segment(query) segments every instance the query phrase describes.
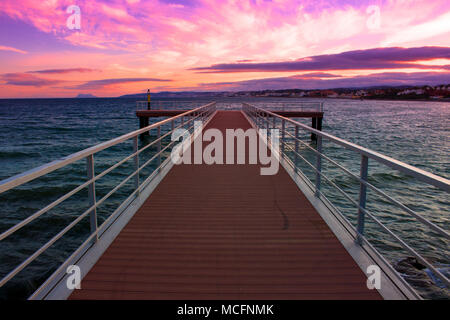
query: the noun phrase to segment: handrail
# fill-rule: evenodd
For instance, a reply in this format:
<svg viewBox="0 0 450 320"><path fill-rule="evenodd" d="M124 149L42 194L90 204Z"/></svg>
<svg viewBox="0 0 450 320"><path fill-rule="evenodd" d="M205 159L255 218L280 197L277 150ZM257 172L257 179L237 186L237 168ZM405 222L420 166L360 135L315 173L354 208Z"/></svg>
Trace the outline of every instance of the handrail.
<svg viewBox="0 0 450 320"><path fill-rule="evenodd" d="M244 103L242 104L251 106L273 117L276 117L294 125L298 126L318 136L320 136L338 144L348 149L359 152L359 153L384 164L405 174L410 175L424 182L432 185L447 192L450 192L450 180L410 165L372 150L368 149L319 130L315 129L286 117L277 114L273 112Z"/></svg>
<svg viewBox="0 0 450 320"><path fill-rule="evenodd" d="M103 150L127 140L165 124L166 124L177 119L199 111L216 103L212 102L204 106L199 107L195 109L187 111L179 115L163 120L159 122L112 139L89 148L80 151L62 158L43 165L25 172L0 181L0 194L13 188L21 185L44 175L54 171L88 156Z"/></svg>
<svg viewBox="0 0 450 320"><path fill-rule="evenodd" d="M91 231L89 239L96 241L103 226L110 220L111 216L103 222L102 226L97 226L97 218L96 211L98 207L119 189L134 177L135 182L134 190L130 196L116 209L112 215L116 214L131 197L139 194L148 181L158 173L162 166L161 155L177 141L172 141L162 148L162 140L167 137L177 129L186 127L186 131L195 128L194 124L195 120L207 121L213 114L215 110L215 101L205 105L164 120L141 129L134 131L83 150L63 158L4 180L0 182L0 193L5 192L84 158L87 159L87 166L88 180L28 217L0 234L1 241L69 198L84 188L89 187L89 208L80 215L62 230L48 241L30 256L12 270L5 276L0 279L0 288L32 262L69 231L85 217L90 216ZM94 154L130 139L134 141L134 148L133 153L96 175L94 171ZM127 161L134 159L134 171L130 174L98 201L96 201L95 190L95 182ZM150 143L139 149L138 144L138 136L153 129L157 129L157 138ZM157 159L159 165L143 182L139 184L139 173L148 165ZM158 151L143 164L139 165L138 157L142 152L157 143ZM171 130L165 134L161 135L161 127L171 122ZM179 125L175 125L176 120L181 120ZM89 242L82 243L83 248ZM184 117L190 117L185 122ZM80 246L76 251L80 250Z"/></svg>
<svg viewBox="0 0 450 320"><path fill-rule="evenodd" d="M280 120L282 124L281 145L281 156L285 156L285 148L289 148L296 158L301 158L316 174L315 196L319 198L324 196L320 186L321 178L325 179L331 186L335 188L358 209L358 220L356 229L352 226L356 235L356 244L370 241L364 237L364 216L369 217L400 244L406 250L417 258L442 280L446 286L450 286L449 279L441 272L387 227L366 209L366 189L369 188L403 210L434 231L445 238L450 239L450 233L430 221L379 189L367 181L368 173L368 160L372 159L380 163L416 178L421 181L450 193L450 180L417 168L379 153L318 130L314 129L303 124L270 111L243 102L243 109L256 126L267 128L271 126L276 127L276 119ZM322 153L322 141L323 137L345 148L359 153L361 157L361 168L360 177ZM321 169L322 158L330 162L360 183L359 201L356 201L326 176ZM315 134L317 138L317 149L313 148L298 138L298 128L304 129L308 132ZM298 148L299 142L310 150L316 155L316 166L299 153ZM295 126L295 136L286 129L286 123ZM295 148L285 142L287 136L295 141ZM289 164L294 167L296 173L299 169L294 162L289 160Z"/></svg>
<svg viewBox="0 0 450 320"><path fill-rule="evenodd" d="M268 104L264 107L270 107L271 110L278 111L288 111L292 109L294 111L304 111L319 112L323 112L323 102L319 101L309 101L281 102L277 102L271 101L266 103ZM265 102L261 102L262 105ZM263 109L265 108L260 108Z"/></svg>
<svg viewBox="0 0 450 320"><path fill-rule="evenodd" d="M377 193L390 201L394 202L398 206L419 220L423 223L429 226L430 228L444 236L448 239L450 239L450 234L444 230L440 227L427 220L416 213L401 203L397 200L391 197L379 189L368 182L362 179L352 172L332 159L323 154L321 154L318 151L311 147L301 140L295 137L290 133L286 132L291 138L299 142L304 146L316 154L320 154L321 157L325 159L352 177L359 182L365 185L373 190ZM314 166L311 164L299 154L291 147L289 148L300 157L311 167L316 170Z"/></svg>

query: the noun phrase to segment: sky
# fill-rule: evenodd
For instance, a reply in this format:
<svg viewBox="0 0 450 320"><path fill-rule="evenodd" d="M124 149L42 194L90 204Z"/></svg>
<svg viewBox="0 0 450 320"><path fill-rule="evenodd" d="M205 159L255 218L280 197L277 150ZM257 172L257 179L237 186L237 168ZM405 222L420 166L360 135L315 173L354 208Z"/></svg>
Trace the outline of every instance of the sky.
<svg viewBox="0 0 450 320"><path fill-rule="evenodd" d="M296 88L307 89L387 85L433 85L450 83L450 0L347 0L341 1L255 0L0 0L0 98L73 97L81 93L104 97L143 92L150 88L152 92L169 91L231 91Z"/></svg>

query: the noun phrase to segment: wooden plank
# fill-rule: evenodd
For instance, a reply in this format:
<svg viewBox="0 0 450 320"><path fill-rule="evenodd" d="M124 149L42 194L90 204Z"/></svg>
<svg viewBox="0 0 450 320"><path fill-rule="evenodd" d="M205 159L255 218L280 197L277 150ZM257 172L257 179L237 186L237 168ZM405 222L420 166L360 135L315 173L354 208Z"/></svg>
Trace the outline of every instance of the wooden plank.
<svg viewBox="0 0 450 320"><path fill-rule="evenodd" d="M335 236L282 167L276 175L262 177L259 173L260 165L179 165L174 167L82 281L82 290L75 290L69 299L382 299L377 291L367 289L365 276ZM248 122L239 111L219 111L208 126L223 131L227 128L251 128Z"/></svg>

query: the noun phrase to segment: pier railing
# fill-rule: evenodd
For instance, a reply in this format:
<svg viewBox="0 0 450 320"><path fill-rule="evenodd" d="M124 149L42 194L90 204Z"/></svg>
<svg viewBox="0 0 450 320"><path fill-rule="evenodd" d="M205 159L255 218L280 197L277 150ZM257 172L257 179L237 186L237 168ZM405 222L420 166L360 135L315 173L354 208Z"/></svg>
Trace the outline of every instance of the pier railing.
<svg viewBox="0 0 450 320"><path fill-rule="evenodd" d="M263 100L254 106L264 109L268 109L274 112L281 111L290 111L319 112L323 112L323 102L319 101L299 101L291 102L287 101L281 102L275 102L271 101L266 104Z"/></svg>
<svg viewBox="0 0 450 320"><path fill-rule="evenodd" d="M300 175L317 198L326 198L322 190L322 185L324 181L330 185L357 210L357 221L352 225L342 213L331 202L327 201L329 205L333 206L333 210L338 212L353 230L355 241L358 245L371 244L365 235L367 223L366 218L371 219L383 232L391 237L404 249L416 258L439 278L449 288L449 279L435 266L420 254L388 226L380 221L366 206L368 189L372 191L379 197L397 207L437 234L447 243L450 238L449 232L425 218L420 214L372 184L368 181L369 165L369 160L388 167L411 177L426 184L442 190L446 193L450 193L450 181L444 178L425 171L366 148L357 145L321 131L314 129L294 120L278 115L270 111L245 103L242 109L257 128L266 129L276 128L280 130L280 158L286 162L296 174ZM344 148L350 151L356 156L360 158L360 171L359 175L352 172L338 161L332 159L324 154L323 145L325 141ZM327 177L322 169L324 160L339 170L341 174L353 178L359 185L359 194L357 201L339 186L329 177ZM301 131L317 135L317 141L314 147L299 138ZM307 167L311 168L315 177L312 181L302 172L298 163L299 161L304 163ZM302 152L299 147L303 150L308 150L314 154L314 161L308 160Z"/></svg>
<svg viewBox="0 0 450 320"><path fill-rule="evenodd" d="M90 235L58 269L63 271L72 259L84 252L94 243L98 240L115 219L138 197L141 192L158 174L163 166L170 161L170 155L163 161L163 154L170 154L171 149L177 141L172 141L163 146L162 142L164 138L170 138L174 130L181 128L194 132L194 121L200 121L205 122L213 115L216 108L215 101L206 105L156 123L105 142L26 172L4 180L0 182L0 194L8 191L81 160L86 159L86 181L80 185L29 216L0 234L0 241L5 240L19 230L28 225L52 209L84 189L88 189L88 197L89 205L88 209L81 213L68 225L55 235L36 251L3 277L0 281L0 288L13 278L83 220L89 218L90 224ZM101 173L95 174L94 167L96 154L102 151L128 141L133 141L133 153L120 160ZM129 161L133 161L133 172L124 179L99 200L96 194L96 181ZM97 208L128 182L134 182L134 190L102 224L98 226ZM155 140L139 148L139 136L150 131ZM157 148L155 154L141 164L138 156L150 148ZM151 164L156 167L153 171L144 181L140 181L140 172ZM34 294L46 289L46 286L54 281L59 272L55 272ZM162 132L162 127L171 126L167 133Z"/></svg>
<svg viewBox="0 0 450 320"><path fill-rule="evenodd" d="M191 100L164 100L153 99L151 102L151 110L190 110L198 107L206 103L206 102ZM148 110L148 101L136 101L136 111L144 110Z"/></svg>

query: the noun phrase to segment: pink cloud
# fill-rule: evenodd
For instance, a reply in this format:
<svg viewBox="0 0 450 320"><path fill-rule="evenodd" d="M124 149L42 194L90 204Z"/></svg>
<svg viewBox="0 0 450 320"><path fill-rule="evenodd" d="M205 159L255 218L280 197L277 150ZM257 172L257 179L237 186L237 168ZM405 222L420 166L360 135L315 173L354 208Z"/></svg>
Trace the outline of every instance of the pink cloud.
<svg viewBox="0 0 450 320"><path fill-rule="evenodd" d="M47 79L35 76L30 74L24 73L8 73L0 76L0 79L4 81L7 85L22 86L39 87L43 87L58 84L64 81L59 80L55 80Z"/></svg>
<svg viewBox="0 0 450 320"><path fill-rule="evenodd" d="M9 51L23 54L27 54L29 52L22 50L12 47L6 46L0 46L0 50L3 51Z"/></svg>
<svg viewBox="0 0 450 320"><path fill-rule="evenodd" d="M67 89L84 90L96 90L104 88L109 86L116 85L131 83L142 82L169 82L173 80L168 79L146 78L116 78L114 79L107 79L95 80L89 81L80 85L75 86L71 87L67 87Z"/></svg>

